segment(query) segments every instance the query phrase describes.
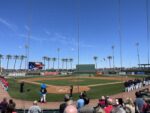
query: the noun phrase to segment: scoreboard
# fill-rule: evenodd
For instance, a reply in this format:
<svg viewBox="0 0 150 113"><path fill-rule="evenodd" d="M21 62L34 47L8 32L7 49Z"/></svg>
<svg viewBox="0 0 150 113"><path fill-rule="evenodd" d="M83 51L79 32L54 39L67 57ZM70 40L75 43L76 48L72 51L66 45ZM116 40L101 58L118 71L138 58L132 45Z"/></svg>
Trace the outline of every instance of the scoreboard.
<svg viewBox="0 0 150 113"><path fill-rule="evenodd" d="M93 64L79 64L81 65L76 65L76 71L79 72L95 72L96 70L95 69L95 65Z"/></svg>
<svg viewBox="0 0 150 113"><path fill-rule="evenodd" d="M44 65L43 64L42 62L29 62L28 67L28 69L33 70L42 70Z"/></svg>

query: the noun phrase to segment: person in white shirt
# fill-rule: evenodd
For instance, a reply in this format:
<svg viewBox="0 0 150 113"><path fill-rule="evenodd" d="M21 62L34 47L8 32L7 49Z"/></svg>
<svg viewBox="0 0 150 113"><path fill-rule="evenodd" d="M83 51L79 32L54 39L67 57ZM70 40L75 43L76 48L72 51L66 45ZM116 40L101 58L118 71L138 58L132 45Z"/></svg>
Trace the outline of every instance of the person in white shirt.
<svg viewBox="0 0 150 113"><path fill-rule="evenodd" d="M34 105L30 107L28 111L28 113L41 113L41 108L37 105L37 101L34 101L33 104Z"/></svg>

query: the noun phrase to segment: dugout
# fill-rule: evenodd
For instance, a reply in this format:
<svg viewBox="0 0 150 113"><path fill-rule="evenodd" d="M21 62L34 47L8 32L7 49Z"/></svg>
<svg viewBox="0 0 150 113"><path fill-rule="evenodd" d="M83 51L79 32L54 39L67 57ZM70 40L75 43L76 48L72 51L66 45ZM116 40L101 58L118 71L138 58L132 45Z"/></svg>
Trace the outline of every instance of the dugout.
<svg viewBox="0 0 150 113"><path fill-rule="evenodd" d="M95 64L78 64L80 65L76 65L76 69L74 73L77 74L82 74L95 75L96 73Z"/></svg>

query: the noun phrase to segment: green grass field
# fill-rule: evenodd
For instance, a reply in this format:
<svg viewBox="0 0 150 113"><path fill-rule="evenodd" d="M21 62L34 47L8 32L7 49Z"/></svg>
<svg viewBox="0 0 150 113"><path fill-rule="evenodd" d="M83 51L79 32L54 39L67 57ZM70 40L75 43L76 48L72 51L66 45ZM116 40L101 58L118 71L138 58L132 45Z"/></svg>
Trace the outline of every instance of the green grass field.
<svg viewBox="0 0 150 113"><path fill-rule="evenodd" d="M31 101L35 100L39 100L40 96L40 91L39 93L40 87L41 86L33 84L29 84L25 83L24 90L25 91L24 93L20 93L19 90L20 84L18 83L17 82L18 79L23 79L21 78L23 77L15 79L13 78L8 79L9 83L9 88L8 93L9 93L11 97L18 99L27 100L31 100ZM118 82L115 80L108 80L92 79L92 76L90 80L90 78L78 78L78 77L75 79L80 81L72 82L71 79L72 81L71 77L68 81L68 79L58 80L51 80L39 81L37 82L43 83L55 85L60 85L58 86L64 85L62 86L71 85L80 85L84 86L84 85L101 84L113 82ZM122 92L124 88L122 83L117 83L119 84L100 86L91 87L91 91L90 89L87 93L89 97L89 98L93 99L97 99L101 97L103 94L104 96L116 94ZM47 100L51 102L56 101L63 101L64 95L65 94L47 94ZM76 100L78 98L79 94L77 93L75 94L73 94L73 99ZM130 78L143 78L143 76L127 76ZM51 76L53 77L45 77L48 78L56 78L61 76L55 76L57 77ZM27 77L30 78L37 78L35 77ZM67 77L69 76L63 76L63 78ZM40 77L42 78L41 75ZM39 77L38 75L37 77ZM104 77L106 77L105 75ZM109 77L108 75L107 77Z"/></svg>
<svg viewBox="0 0 150 113"><path fill-rule="evenodd" d="M11 78L9 80L8 78L9 84L9 89L8 91L11 97L18 99L27 100L31 100L31 101L35 100L39 100L40 96L40 91L39 93L40 87L39 85L29 84L25 83L24 90L25 91L24 93L20 93L19 90L20 84L16 81L21 78L15 79ZM90 91L87 92L88 96L93 99L95 99L99 98L103 95L111 95L119 93L123 91L123 86L120 82L119 84L111 85L102 86L98 86L92 87ZM96 84L113 82L117 82L116 81L110 80L106 80L92 79L88 79L82 78L80 82L77 83L81 85ZM56 101L63 101L64 95L65 94L47 94L47 101L51 101L49 102ZM66 80L55 80L51 81L44 81L44 83L47 83L55 85L68 85L73 83L71 82L67 83L69 82ZM78 98L79 94L78 93L73 95L73 99L76 100ZM77 84L76 82L75 84Z"/></svg>
<svg viewBox="0 0 150 113"><path fill-rule="evenodd" d="M36 82L43 83L51 85L65 86L74 85L79 85L83 86L95 84L99 84L110 83L117 82L117 80L105 80L97 79L83 78L70 79L72 78L68 79L58 80L50 80L38 81Z"/></svg>

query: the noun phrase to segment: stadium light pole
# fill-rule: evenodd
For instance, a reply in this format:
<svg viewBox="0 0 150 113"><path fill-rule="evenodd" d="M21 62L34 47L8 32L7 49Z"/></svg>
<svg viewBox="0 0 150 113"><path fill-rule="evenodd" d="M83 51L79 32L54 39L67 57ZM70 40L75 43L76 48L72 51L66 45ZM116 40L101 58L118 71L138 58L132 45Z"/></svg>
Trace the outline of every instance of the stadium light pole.
<svg viewBox="0 0 150 113"><path fill-rule="evenodd" d="M60 48L57 48L58 56L58 72L59 70L59 58L60 60L59 56L60 52Z"/></svg>
<svg viewBox="0 0 150 113"><path fill-rule="evenodd" d="M137 53L137 57L139 68L140 66L140 61L139 48L139 43L137 41L136 45Z"/></svg>
<svg viewBox="0 0 150 113"><path fill-rule="evenodd" d="M112 52L113 64L113 70L115 68L114 57L114 50L115 46L113 44L112 48Z"/></svg>
<svg viewBox="0 0 150 113"><path fill-rule="evenodd" d="M25 54L26 58L25 63L26 61L25 66L26 71L28 68L28 64L29 54L28 56L29 49L28 51L29 47L27 43L25 46Z"/></svg>
<svg viewBox="0 0 150 113"><path fill-rule="evenodd" d="M80 0L78 0L77 3L77 43L78 57L78 65L79 67L80 59L80 25L79 27L80 23L79 24L80 20ZM78 85L78 94L79 92L79 83ZM79 73L79 68L77 69L78 71ZM79 76L78 79L79 81Z"/></svg>
<svg viewBox="0 0 150 113"><path fill-rule="evenodd" d="M122 39L121 26L121 17L120 4L120 0L118 0L118 31L120 42L119 40L120 44L120 66L121 70L119 71L122 71L122 63L123 65L122 56Z"/></svg>
<svg viewBox="0 0 150 113"><path fill-rule="evenodd" d="M148 60L147 58L148 62L148 68L149 66L149 17L148 4L149 3L148 0L146 0L146 10L147 22L147 54Z"/></svg>

